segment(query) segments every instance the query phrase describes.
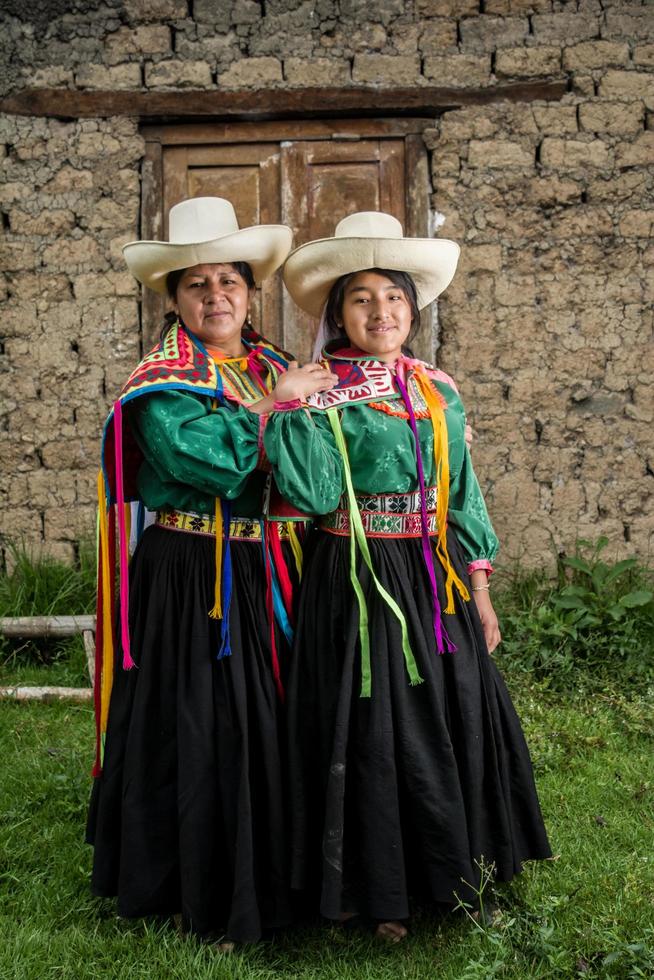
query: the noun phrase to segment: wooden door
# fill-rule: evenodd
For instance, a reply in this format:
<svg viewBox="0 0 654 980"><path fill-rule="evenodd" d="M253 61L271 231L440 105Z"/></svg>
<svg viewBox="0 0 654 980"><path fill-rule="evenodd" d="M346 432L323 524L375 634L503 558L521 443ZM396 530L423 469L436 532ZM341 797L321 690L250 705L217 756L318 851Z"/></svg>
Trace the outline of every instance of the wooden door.
<svg viewBox="0 0 654 980"><path fill-rule="evenodd" d="M402 139L367 140L353 141L304 141L286 144L282 149L282 197L285 222L293 228L295 244L333 236L335 227L342 218L355 211L387 211L405 224L405 194L404 143ZM303 360L310 358L316 327L315 321L296 307L285 290L283 296L284 342Z"/></svg>
<svg viewBox="0 0 654 980"><path fill-rule="evenodd" d="M277 142L167 147L163 151L163 234L168 237L167 218L171 206L191 197L208 196L222 197L232 201L240 228L261 224L283 224L280 208L280 148ZM252 309L252 320L270 340L279 337L282 308L282 288L279 275L265 281L255 296Z"/></svg>
<svg viewBox="0 0 654 980"><path fill-rule="evenodd" d="M420 134L426 120L339 120L333 123L323 120L315 122L224 124L146 128L142 223L145 238L151 228L151 238L167 237L167 213L174 204L193 196L221 196L232 200L241 227L259 223L284 223L294 230L294 245L332 235L337 222L357 210L382 210L394 214L404 225L406 234L426 236L429 223L429 186L426 150ZM310 356L317 325L291 303L278 275L265 284L253 307L253 324L269 338L304 361ZM146 289L143 299L143 324L144 346L157 335L162 316L162 302ZM431 331L423 331L424 339L415 346L423 356L432 356Z"/></svg>

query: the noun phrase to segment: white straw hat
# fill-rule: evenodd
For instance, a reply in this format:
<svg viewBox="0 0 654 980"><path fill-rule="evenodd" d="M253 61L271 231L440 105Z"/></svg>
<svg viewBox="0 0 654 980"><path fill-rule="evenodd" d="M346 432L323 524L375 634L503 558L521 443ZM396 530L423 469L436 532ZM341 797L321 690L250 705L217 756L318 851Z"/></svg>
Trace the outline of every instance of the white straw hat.
<svg viewBox="0 0 654 980"><path fill-rule="evenodd" d="M383 212L356 212L340 221L332 238L316 240L296 248L287 259L283 272L283 278L290 295L299 307L316 318L320 317L332 286L341 276L374 268L405 272L411 275L416 285L419 309L426 307L448 286L454 275L460 251L458 244L448 239L404 238L402 224L395 217Z"/></svg>
<svg viewBox="0 0 654 980"><path fill-rule="evenodd" d="M251 266L255 281L259 283L273 274L287 256L292 244L292 230L284 225L262 225L239 229L233 206L228 200L215 197L197 197L182 202L171 208L169 214L169 241L139 241L126 244L122 249L128 267L137 280L158 293L166 293L166 278L169 272L207 263L221 263L246 262Z"/></svg>

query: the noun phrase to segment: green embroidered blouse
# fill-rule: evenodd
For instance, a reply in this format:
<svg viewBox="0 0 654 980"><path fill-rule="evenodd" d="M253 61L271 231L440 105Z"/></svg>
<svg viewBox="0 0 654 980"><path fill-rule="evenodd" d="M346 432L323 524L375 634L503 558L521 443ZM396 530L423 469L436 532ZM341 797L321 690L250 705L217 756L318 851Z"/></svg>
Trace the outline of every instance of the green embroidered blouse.
<svg viewBox="0 0 654 980"><path fill-rule="evenodd" d="M232 501L232 515L242 517L261 517L263 492L266 474L256 468L259 458L259 416L231 400L213 410L211 398L175 390L156 393L137 400L130 408L131 425L144 457L138 476L139 495L148 509L173 508L194 513L213 514L216 496Z"/></svg>
<svg viewBox="0 0 654 980"><path fill-rule="evenodd" d="M344 487L343 465L325 410L302 407L273 413L266 426L264 444L280 492L293 505L306 513L320 515L337 509ZM357 493L408 493L418 489L415 443L408 419L389 413L402 408L402 402L392 399L384 402L386 412L365 402L345 403L340 412L341 424L347 446L354 487ZM448 520L455 529L469 564L487 568L496 557L498 545L464 438L466 419L464 407L457 392L448 379L431 381L446 403L445 415L448 434L450 481ZM434 486L436 481L431 420L418 418L417 425L426 486Z"/></svg>

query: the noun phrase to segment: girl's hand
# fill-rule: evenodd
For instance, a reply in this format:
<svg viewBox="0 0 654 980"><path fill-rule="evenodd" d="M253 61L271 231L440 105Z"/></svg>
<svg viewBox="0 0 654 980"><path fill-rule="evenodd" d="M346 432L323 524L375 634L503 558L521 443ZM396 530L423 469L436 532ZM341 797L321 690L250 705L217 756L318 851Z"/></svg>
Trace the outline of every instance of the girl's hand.
<svg viewBox="0 0 654 980"><path fill-rule="evenodd" d="M501 637L498 620L491 601L489 593L484 590L482 591L474 591L472 594L475 600L478 612L483 629L489 653L493 653L501 641Z"/></svg>
<svg viewBox="0 0 654 980"><path fill-rule="evenodd" d="M471 449L473 440L473 432L472 428L470 424L466 423L464 433L465 444L466 444L469 450Z"/></svg>
<svg viewBox="0 0 654 980"><path fill-rule="evenodd" d="M287 371L278 379L272 394L274 402L288 402L298 399L302 401L314 393L329 390L337 383L338 377L321 364L311 363L299 367L298 362L294 361L289 364Z"/></svg>

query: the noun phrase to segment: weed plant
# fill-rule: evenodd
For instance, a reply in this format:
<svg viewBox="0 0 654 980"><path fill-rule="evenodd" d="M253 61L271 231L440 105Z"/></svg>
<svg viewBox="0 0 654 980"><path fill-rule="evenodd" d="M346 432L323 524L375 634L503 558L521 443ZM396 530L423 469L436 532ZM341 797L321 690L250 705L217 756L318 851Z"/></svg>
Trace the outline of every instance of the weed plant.
<svg viewBox="0 0 654 980"><path fill-rule="evenodd" d="M85 614L94 612L95 598L95 557L93 544L83 541L77 550L78 560L73 567L46 555L36 555L22 543L9 543L5 545L7 570L0 577L0 617L18 617ZM86 685L88 680L83 642L80 636L65 638L9 638L0 635L0 679L6 683Z"/></svg>
<svg viewBox="0 0 654 980"><path fill-rule="evenodd" d="M504 638L501 649L502 663L511 671L528 671L538 678L548 677L551 688L563 688L575 683L604 685L619 668L623 682L638 685L654 682L654 575L632 558L612 563L604 561L601 555L609 542L601 537L596 544L579 540L574 556L558 559L556 581L545 580L541 572L512 576L498 594L497 603Z"/></svg>
<svg viewBox="0 0 654 980"><path fill-rule="evenodd" d="M189 937L180 937L166 920L118 918L114 901L93 899L89 884L91 849L83 843L93 751L93 717L90 705L6 703L0 706L0 973L1 980L116 980L182 978L197 980L427 980L571 980L634 980L654 977L654 857L652 853L654 773L654 720L646 682L652 655L652 576L632 561L611 564L603 560L604 542L592 546L580 543L574 556L560 561L557 580L546 582L542 575L516 576L495 591L505 640L496 657L503 672L509 667L511 691L525 731L555 860L529 864L510 885L494 886L491 867L482 867L478 916L466 905L440 919L427 908L414 908L407 942L391 947L379 946L368 935L350 934L319 921L297 927L226 957ZM93 562L89 548L74 570L18 553L10 574L0 579L0 615L89 612L93 609ZM27 649L11 653L17 670L37 655ZM59 663L31 668L51 677Z"/></svg>

